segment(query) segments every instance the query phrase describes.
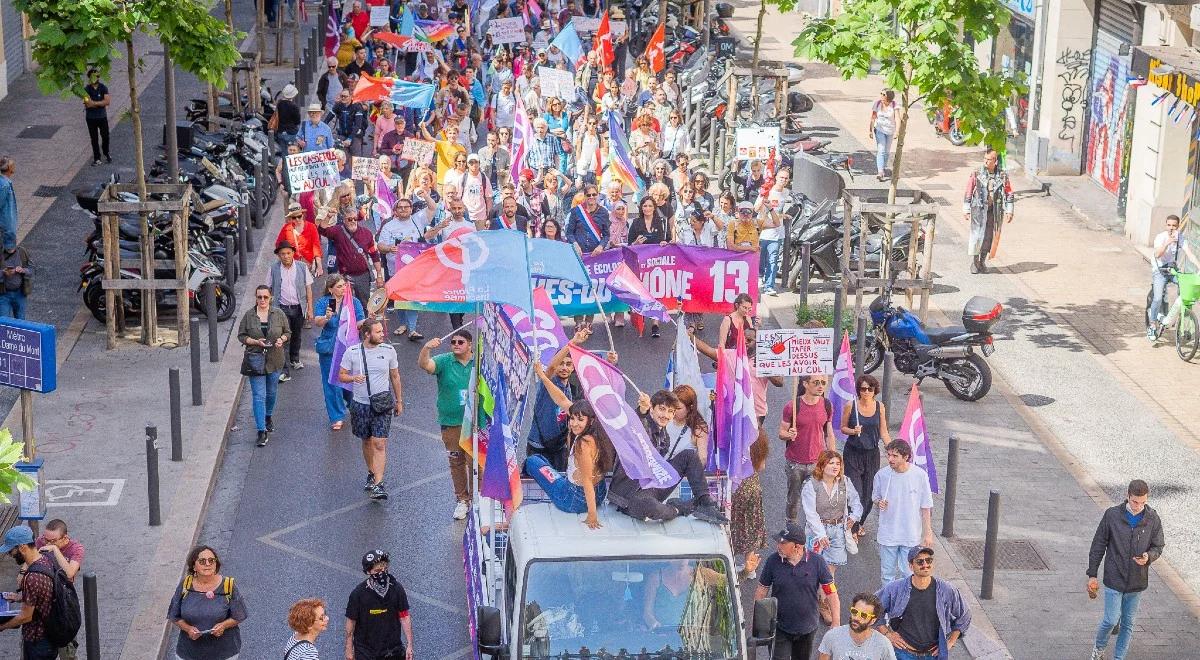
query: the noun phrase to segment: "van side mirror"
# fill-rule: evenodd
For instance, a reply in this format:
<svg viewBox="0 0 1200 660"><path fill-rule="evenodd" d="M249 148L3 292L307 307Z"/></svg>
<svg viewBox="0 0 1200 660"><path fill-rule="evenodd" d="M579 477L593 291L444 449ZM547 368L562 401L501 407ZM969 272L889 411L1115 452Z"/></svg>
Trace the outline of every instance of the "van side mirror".
<svg viewBox="0 0 1200 660"><path fill-rule="evenodd" d="M776 630L778 607L777 599L772 597L755 600L752 623L752 632L749 644L754 647L770 645L773 641Z"/></svg>
<svg viewBox="0 0 1200 660"><path fill-rule="evenodd" d="M480 605L476 611L476 633L479 650L481 654L495 657L503 652L501 634L502 628L501 613L498 608Z"/></svg>

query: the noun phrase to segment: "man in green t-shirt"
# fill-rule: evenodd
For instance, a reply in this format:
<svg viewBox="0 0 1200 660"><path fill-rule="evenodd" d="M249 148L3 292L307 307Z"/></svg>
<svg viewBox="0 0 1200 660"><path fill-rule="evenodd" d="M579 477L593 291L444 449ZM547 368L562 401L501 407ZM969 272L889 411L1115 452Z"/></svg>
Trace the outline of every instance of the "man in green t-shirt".
<svg viewBox="0 0 1200 660"><path fill-rule="evenodd" d="M422 348L418 357L418 367L437 378L437 413L442 439L446 449L456 502L453 517L456 521L465 519L470 504L470 468L466 454L459 444L471 373L474 368L472 335L467 329L459 329L450 336L450 352L431 357L431 351L442 344L441 338L430 339Z"/></svg>

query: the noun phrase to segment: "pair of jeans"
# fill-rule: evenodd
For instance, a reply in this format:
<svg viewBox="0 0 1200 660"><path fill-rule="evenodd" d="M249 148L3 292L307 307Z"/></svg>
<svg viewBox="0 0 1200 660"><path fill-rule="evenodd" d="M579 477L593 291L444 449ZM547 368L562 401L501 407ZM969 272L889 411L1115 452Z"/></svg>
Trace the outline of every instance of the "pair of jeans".
<svg viewBox="0 0 1200 660"><path fill-rule="evenodd" d="M58 650L51 645L49 641L43 638L43 639L31 641L24 641L22 645L24 660L57 660Z"/></svg>
<svg viewBox="0 0 1200 660"><path fill-rule="evenodd" d="M534 455L527 458L524 466L527 473L545 492L554 506L561 511L574 514L587 513L586 495L582 486L572 483L565 474L553 468L543 455ZM595 488L595 500L598 508L606 493L606 483L602 480Z"/></svg>
<svg viewBox="0 0 1200 660"><path fill-rule="evenodd" d="M906 578L913 574L908 561L908 555L911 548L916 546L888 545L879 545L881 580L884 586L896 580Z"/></svg>
<svg viewBox="0 0 1200 660"><path fill-rule="evenodd" d="M1151 304L1147 312L1147 323L1152 324L1158 321L1157 315L1161 313L1165 316L1167 312L1163 308L1164 299L1166 287L1169 282L1175 281L1175 277L1157 267L1152 267L1152 299Z"/></svg>
<svg viewBox="0 0 1200 660"><path fill-rule="evenodd" d="M416 310L409 310L403 309L397 311L399 318L399 324L406 327L410 333L417 333L418 313Z"/></svg>
<svg viewBox="0 0 1200 660"><path fill-rule="evenodd" d="M107 117L101 118L87 118L86 121L90 139L93 157L93 161L100 161L102 154L104 158L110 158L109 151L109 126Z"/></svg>
<svg viewBox="0 0 1200 660"><path fill-rule="evenodd" d="M0 317L7 317L17 319L25 319L26 309L26 296L19 291L7 291L0 294Z"/></svg>
<svg viewBox="0 0 1200 660"><path fill-rule="evenodd" d="M816 630L803 634L793 634L777 629L772 649L771 660L808 660L811 655L812 644Z"/></svg>
<svg viewBox="0 0 1200 660"><path fill-rule="evenodd" d="M1101 649L1105 649L1113 627L1120 624L1114 651L1113 660L1124 660L1131 642L1134 622L1138 606L1142 592L1123 593L1105 586L1103 590L1104 602L1104 614L1096 632L1095 647Z"/></svg>
<svg viewBox="0 0 1200 660"><path fill-rule="evenodd" d="M938 657L937 653L916 653L897 648L894 648L894 650L897 660L919 660Z"/></svg>
<svg viewBox="0 0 1200 660"><path fill-rule="evenodd" d="M802 464L785 461L785 468L787 483L787 491L785 517L788 523L799 523L801 491L805 480L811 477L815 464Z"/></svg>
<svg viewBox="0 0 1200 660"><path fill-rule="evenodd" d="M276 403L278 383L280 372L276 371L262 376L248 376L252 391L252 407L257 430L261 432L266 431L266 417L272 416Z"/></svg>
<svg viewBox="0 0 1200 660"><path fill-rule="evenodd" d="M764 282L764 288L770 290L776 290L776 278L778 274L782 240L760 240L760 276Z"/></svg>
<svg viewBox="0 0 1200 660"><path fill-rule="evenodd" d="M347 402L345 396L346 390L329 382L333 356L329 353L318 353L320 367L324 400L328 417L331 424L344 420L348 412Z"/></svg>
<svg viewBox="0 0 1200 660"><path fill-rule="evenodd" d="M877 127L874 132L877 147L876 154L877 175L883 175L887 166L890 153L890 149L893 138L892 134L882 133Z"/></svg>

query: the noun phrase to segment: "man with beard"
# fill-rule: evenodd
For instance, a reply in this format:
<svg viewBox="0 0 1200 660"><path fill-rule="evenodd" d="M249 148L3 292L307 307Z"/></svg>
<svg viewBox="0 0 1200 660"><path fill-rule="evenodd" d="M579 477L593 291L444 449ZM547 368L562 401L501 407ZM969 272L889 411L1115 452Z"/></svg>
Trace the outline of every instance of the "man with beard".
<svg viewBox="0 0 1200 660"><path fill-rule="evenodd" d="M870 627L882 611L882 605L877 597L870 593L859 593L854 596L850 609L850 624L832 628L825 633L818 648L819 660L896 660L896 654L887 638Z"/></svg>
<svg viewBox="0 0 1200 660"><path fill-rule="evenodd" d="M368 577L351 592L346 608L345 641L345 657L357 660L411 660L414 656L412 626L406 592L400 583L389 572L389 555L384 551L376 549L364 554L361 567Z"/></svg>
<svg viewBox="0 0 1200 660"><path fill-rule="evenodd" d="M971 622L971 613L957 588L950 583L933 576L934 552L930 547L917 546L907 553L912 575L888 583L877 593L887 622L876 629L892 643L897 659L934 658L941 660L949 658L951 650L966 632Z"/></svg>

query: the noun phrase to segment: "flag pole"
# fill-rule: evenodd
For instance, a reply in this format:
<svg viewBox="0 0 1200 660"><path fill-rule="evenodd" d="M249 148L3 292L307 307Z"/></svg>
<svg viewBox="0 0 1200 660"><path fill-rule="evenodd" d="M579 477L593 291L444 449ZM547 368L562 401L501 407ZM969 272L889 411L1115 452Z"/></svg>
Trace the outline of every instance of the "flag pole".
<svg viewBox="0 0 1200 660"><path fill-rule="evenodd" d="M602 305L599 300L598 294L596 297L596 303L600 313L604 321L604 325L610 345L610 350L616 354L615 345L609 324L609 318Z"/></svg>
<svg viewBox="0 0 1200 660"><path fill-rule="evenodd" d="M447 334L439 338L439 341L444 341L451 337L457 332L466 328L478 322L477 320L478 316L470 321L469 321L452 330ZM479 313L477 309L477 316Z"/></svg>
<svg viewBox="0 0 1200 660"><path fill-rule="evenodd" d="M792 429L795 430L797 426L798 390L799 392L799 375L793 375L792 400L793 409L792 416Z"/></svg>

